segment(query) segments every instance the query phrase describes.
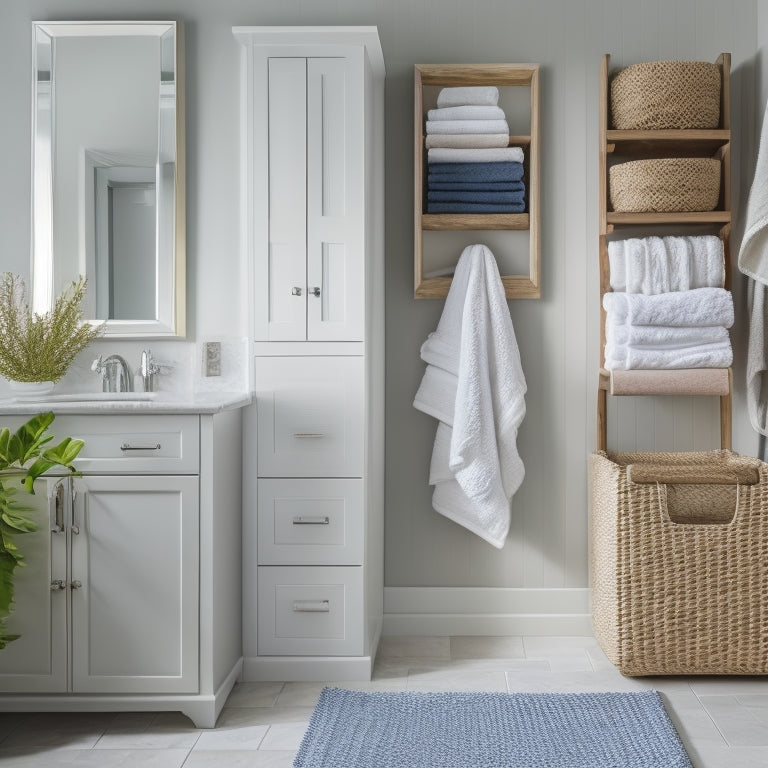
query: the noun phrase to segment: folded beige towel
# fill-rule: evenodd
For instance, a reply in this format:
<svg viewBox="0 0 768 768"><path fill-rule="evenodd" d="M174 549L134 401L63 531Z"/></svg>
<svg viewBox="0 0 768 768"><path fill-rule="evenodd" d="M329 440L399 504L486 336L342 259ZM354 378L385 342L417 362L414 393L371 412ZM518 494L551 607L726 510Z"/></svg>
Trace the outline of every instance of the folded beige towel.
<svg viewBox="0 0 768 768"><path fill-rule="evenodd" d="M428 150L428 163L447 163L496 162L513 162L522 163L524 159L523 150L519 147L507 147L503 148L469 148L465 149L457 148L433 148Z"/></svg>
<svg viewBox="0 0 768 768"><path fill-rule="evenodd" d="M425 145L427 149L434 148L500 148L507 147L509 143L509 135L505 133L498 134L430 134L425 137Z"/></svg>

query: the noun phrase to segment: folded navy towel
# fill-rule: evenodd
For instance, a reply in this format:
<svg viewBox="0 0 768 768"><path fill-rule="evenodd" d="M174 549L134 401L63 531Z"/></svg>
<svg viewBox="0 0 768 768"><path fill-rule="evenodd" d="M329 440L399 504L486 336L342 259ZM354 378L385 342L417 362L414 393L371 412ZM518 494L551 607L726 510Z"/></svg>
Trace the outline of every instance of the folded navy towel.
<svg viewBox="0 0 768 768"><path fill-rule="evenodd" d="M445 202L494 203L492 204L509 203L524 203L524 191L509 192L491 191L452 191L440 190L434 191L430 189L428 192L428 201Z"/></svg>
<svg viewBox="0 0 768 768"><path fill-rule="evenodd" d="M428 166L428 181L456 181L460 182L479 181L520 181L525 173L522 163L510 162L492 162L490 163L433 163Z"/></svg>
<svg viewBox="0 0 768 768"><path fill-rule="evenodd" d="M428 184L429 190L496 191L525 191L525 185L523 181L499 182L450 182L429 180Z"/></svg>
<svg viewBox="0 0 768 768"><path fill-rule="evenodd" d="M427 213L520 213L525 211L525 203L518 203L492 204L486 203L447 202L427 202Z"/></svg>

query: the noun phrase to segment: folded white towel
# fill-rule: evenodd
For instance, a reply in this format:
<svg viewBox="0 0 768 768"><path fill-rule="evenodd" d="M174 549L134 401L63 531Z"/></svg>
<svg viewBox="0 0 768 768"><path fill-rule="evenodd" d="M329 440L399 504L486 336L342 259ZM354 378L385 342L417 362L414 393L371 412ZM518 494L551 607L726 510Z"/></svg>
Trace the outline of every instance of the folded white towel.
<svg viewBox="0 0 768 768"><path fill-rule="evenodd" d="M723 243L717 236L668 236L663 238L652 236L612 241L608 244L610 284L614 291L651 294L688 290L703 287L720 287L724 286L725 270Z"/></svg>
<svg viewBox="0 0 768 768"><path fill-rule="evenodd" d="M506 133L498 134L430 134L425 137L425 145L427 149L434 148L488 148L497 147L499 148L508 147L509 143L509 135Z"/></svg>
<svg viewBox="0 0 768 768"><path fill-rule="evenodd" d="M453 148L434 148L428 150L428 163L443 162L465 163L474 162L514 162L523 163L524 155L522 148L518 147L506 147L504 148L469 148L465 149Z"/></svg>
<svg viewBox="0 0 768 768"><path fill-rule="evenodd" d="M428 120L426 123L426 130L427 134L498 134L503 133L509 135L509 127L506 120L452 120L432 121Z"/></svg>
<svg viewBox="0 0 768 768"><path fill-rule="evenodd" d="M484 244L466 247L459 259L442 315L437 328L422 345L421 357L429 365L414 400L414 407L439 418L430 471L430 483L435 485L432 502L436 510L499 548L503 547L509 528L509 502L524 478L524 467L516 446L517 430L524 416L526 384L503 286L493 254ZM456 378L456 392L452 413L446 413L445 395L450 389L450 379L429 370L434 367Z"/></svg>
<svg viewBox="0 0 768 768"><path fill-rule="evenodd" d="M475 120L479 119L484 120L506 120L506 115L502 108L495 106L478 106L471 105L467 106L461 106L447 107L429 110L427 116L427 120Z"/></svg>
<svg viewBox="0 0 768 768"><path fill-rule="evenodd" d="M614 324L612 313L607 313L605 327L605 335L606 343L615 346L624 346L664 348L682 348L720 342L730 339L728 331L724 326L666 326Z"/></svg>
<svg viewBox="0 0 768 768"><path fill-rule="evenodd" d="M618 292L606 292L603 297L603 306L607 313L613 313L612 322L616 324L627 323L636 325L683 326L721 326L729 328L733 325L734 319L733 301L731 293L721 288L706 287L685 291L649 295Z"/></svg>
<svg viewBox="0 0 768 768"><path fill-rule="evenodd" d="M457 87L447 87L442 89L438 94L437 103L437 108L469 105L488 106L495 106L498 104L499 96L498 88L494 86L461 86Z"/></svg>
<svg viewBox="0 0 768 768"><path fill-rule="evenodd" d="M731 343L727 340L703 345L680 348L659 348L624 346L615 347L607 343L605 349L605 366L606 370L669 369L708 368L727 368L731 366L733 359Z"/></svg>

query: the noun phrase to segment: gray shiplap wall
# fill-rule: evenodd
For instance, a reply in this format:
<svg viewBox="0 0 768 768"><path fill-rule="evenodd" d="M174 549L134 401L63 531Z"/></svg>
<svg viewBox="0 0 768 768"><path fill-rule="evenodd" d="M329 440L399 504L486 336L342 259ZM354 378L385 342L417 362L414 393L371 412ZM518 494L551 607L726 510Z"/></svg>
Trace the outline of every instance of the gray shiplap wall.
<svg viewBox="0 0 768 768"><path fill-rule="evenodd" d="M30 20L59 18L179 18L185 23L187 42L188 219L190 328L193 340L245 334L247 294L240 289L242 265L238 248L238 47L230 32L233 25L377 25L387 66L386 104L387 480L385 557L387 586L585 587L587 583L586 455L594 448L596 373L598 363L597 188L597 91L601 55L610 51L615 65L665 58L714 59L723 50L733 56L733 204L738 213L746 201L755 149L755 62L764 39L757 32L767 17L765 0L724 3L713 0L464 0L241 0L57 0L5 0L0 8L0 160L4 183L0 189L0 268L27 272L29 231ZM526 417L518 440L528 474L513 502L511 537L500 552L431 511L427 474L435 423L410 405L424 368L417 351L440 317L443 302L412 299L412 88L414 63L540 62L542 97L542 299L510 303L529 389ZM699 399L639 400L611 409L609 443L612 448L709 448L717 443L717 404ZM758 445L744 414L743 387L744 290L737 277L734 287L738 312L734 448L752 454ZM741 224L737 219L734 242L737 246Z"/></svg>

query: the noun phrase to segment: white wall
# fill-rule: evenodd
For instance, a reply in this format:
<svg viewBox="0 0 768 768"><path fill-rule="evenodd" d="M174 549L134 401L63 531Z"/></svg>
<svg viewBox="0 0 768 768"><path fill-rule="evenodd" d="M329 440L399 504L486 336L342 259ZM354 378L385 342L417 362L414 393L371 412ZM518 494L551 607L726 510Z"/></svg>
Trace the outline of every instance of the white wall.
<svg viewBox="0 0 768 768"><path fill-rule="evenodd" d="M667 57L713 60L724 50L732 53L733 205L736 211L733 265L755 150L755 76L759 21L768 18L766 0L724 3L713 0L475 0L330 0L308 3L301 0L135 0L122 4L85 0L51 3L41 0L6 0L0 8L0 168L0 268L27 273L29 239L30 21L39 18L180 18L186 28L189 305L191 339L244 334L246 309L238 247L238 47L230 31L233 25L373 24L379 27L387 70L386 100L387 480L385 557L387 586L582 588L587 585L586 458L595 445L595 410L598 361L597 182L598 79L601 55L610 51L614 66ZM527 413L518 441L528 474L513 502L511 537L500 552L431 511L427 474L435 423L410 405L424 368L417 354L422 341L438 322L443 302L412 299L412 183L413 65L420 62L539 62L541 66L542 184L542 299L512 301L510 306L528 382ZM610 447L705 448L717 445L717 405L704 399L627 400L608 414ZM745 317L742 282L734 270L734 293L737 301L734 448L753 455L758 445L745 417L743 396Z"/></svg>

